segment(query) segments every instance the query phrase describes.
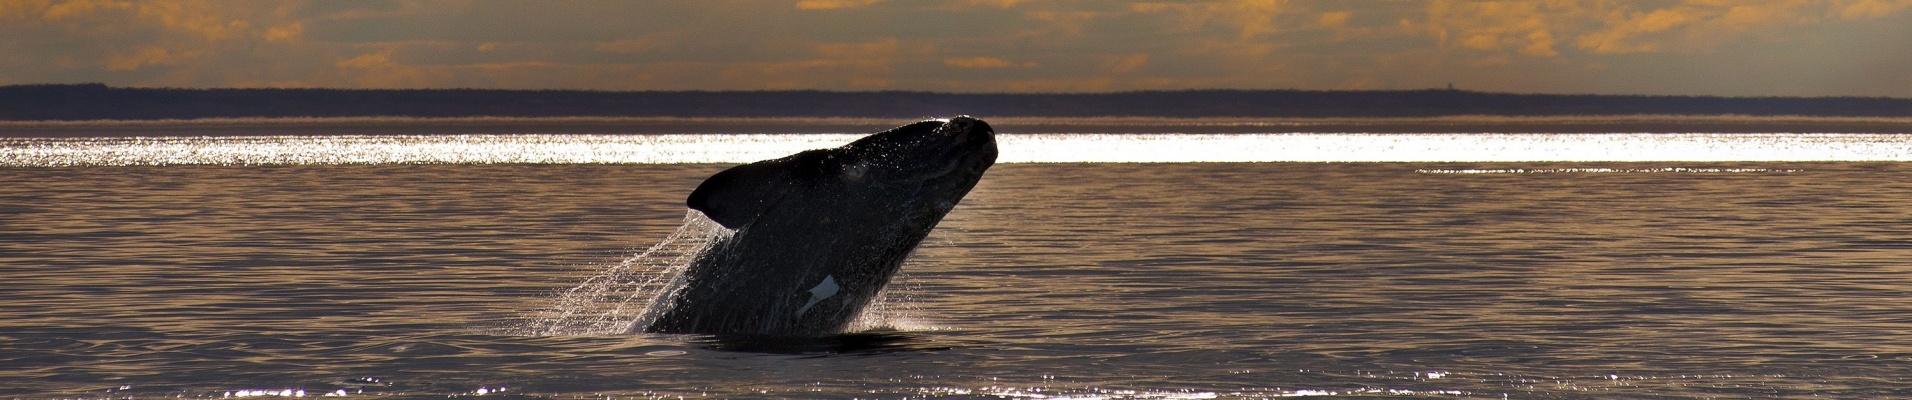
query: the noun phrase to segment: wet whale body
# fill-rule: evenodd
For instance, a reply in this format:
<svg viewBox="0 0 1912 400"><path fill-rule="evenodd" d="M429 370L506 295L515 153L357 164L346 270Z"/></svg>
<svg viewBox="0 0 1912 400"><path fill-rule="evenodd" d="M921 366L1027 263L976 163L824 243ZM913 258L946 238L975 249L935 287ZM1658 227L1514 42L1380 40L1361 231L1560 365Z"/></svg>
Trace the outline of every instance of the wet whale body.
<svg viewBox="0 0 1912 400"><path fill-rule="evenodd" d="M806 151L791 156L737 166L711 176L690 194L686 204L728 230L697 256L647 310L639 325L645 332L777 336L816 336L842 333L885 286L911 252L976 183L998 155L991 127L981 120L964 116L914 123L864 137L841 147Z"/></svg>

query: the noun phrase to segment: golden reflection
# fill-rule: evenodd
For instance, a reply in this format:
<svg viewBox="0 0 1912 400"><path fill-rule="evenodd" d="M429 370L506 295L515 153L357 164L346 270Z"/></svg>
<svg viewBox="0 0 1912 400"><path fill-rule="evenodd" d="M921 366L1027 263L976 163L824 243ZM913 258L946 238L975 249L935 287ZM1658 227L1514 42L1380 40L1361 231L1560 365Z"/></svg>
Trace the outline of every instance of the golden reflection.
<svg viewBox="0 0 1912 400"><path fill-rule="evenodd" d="M1786 173L1801 172L1801 169L1771 168L1719 168L1685 167L1635 168L1615 168L1592 167L1588 168L1532 168L1470 169L1416 169L1415 173L1428 174L1460 174L1464 175L1483 174L1551 174L1574 173L1690 173L1694 174L1717 173Z"/></svg>

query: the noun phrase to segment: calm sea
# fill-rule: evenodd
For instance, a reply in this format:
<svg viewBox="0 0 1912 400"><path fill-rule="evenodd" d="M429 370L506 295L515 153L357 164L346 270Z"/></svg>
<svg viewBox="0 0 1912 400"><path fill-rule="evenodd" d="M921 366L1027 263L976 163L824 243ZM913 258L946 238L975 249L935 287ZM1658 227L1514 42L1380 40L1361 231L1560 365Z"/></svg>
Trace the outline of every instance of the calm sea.
<svg viewBox="0 0 1912 400"><path fill-rule="evenodd" d="M856 135L384 134L306 136L200 135L189 129L142 137L0 139L0 399L286 397L1203 399L1208 398L1912 398L1912 173L1912 135L1817 133L1499 134L1225 133L1031 134L998 123L1003 159L918 250L861 335L772 344L618 332L676 246L698 238L681 201L703 178L736 163L845 142ZM580 291L621 292L578 300Z"/></svg>

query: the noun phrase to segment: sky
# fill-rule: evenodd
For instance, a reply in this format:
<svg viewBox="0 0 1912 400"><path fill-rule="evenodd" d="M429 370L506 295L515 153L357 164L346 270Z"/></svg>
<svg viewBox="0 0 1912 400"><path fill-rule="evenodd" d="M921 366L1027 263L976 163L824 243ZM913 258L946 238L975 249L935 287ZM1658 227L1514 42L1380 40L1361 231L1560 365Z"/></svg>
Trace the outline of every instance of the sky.
<svg viewBox="0 0 1912 400"><path fill-rule="evenodd" d="M398 1L0 0L0 85L95 82L130 87L465 88L631 90L900 90L954 92L1093 92L1196 89L1460 89L1498 92L1747 96L1876 96L1912 98L1912 0L1364 1L1243 0L1151 2L1038 0L532 1Z"/></svg>

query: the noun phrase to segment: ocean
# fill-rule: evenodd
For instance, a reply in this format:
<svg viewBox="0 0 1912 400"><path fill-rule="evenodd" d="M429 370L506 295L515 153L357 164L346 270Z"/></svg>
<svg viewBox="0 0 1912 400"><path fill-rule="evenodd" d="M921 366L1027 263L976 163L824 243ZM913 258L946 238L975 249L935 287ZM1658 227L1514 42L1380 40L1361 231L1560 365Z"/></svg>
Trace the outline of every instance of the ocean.
<svg viewBox="0 0 1912 400"><path fill-rule="evenodd" d="M1912 232L1912 134L1825 131L1481 132L1309 132L1306 126L1134 123L1115 133L995 122L1003 158L919 248L857 334L809 340L762 342L700 336L629 333L626 325L679 247L707 228L682 202L702 179L733 164L844 143L868 131L605 132L417 131L426 120L308 133L309 120L208 128L191 124L0 140L0 399L285 397L638 399L669 398L969 399L1448 398L1563 399L1912 398Z"/></svg>

